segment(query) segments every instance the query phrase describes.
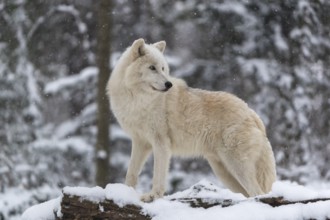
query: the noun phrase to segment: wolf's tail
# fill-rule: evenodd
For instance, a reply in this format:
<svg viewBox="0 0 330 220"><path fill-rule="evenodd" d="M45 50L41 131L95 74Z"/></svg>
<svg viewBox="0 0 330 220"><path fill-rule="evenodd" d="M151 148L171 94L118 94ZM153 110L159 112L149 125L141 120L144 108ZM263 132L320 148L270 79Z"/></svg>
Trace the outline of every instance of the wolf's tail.
<svg viewBox="0 0 330 220"><path fill-rule="evenodd" d="M258 168L257 171L257 179L260 186L264 193L267 193L271 191L272 185L276 180L276 172L275 161L272 149L270 144L268 140L266 141L267 145L265 147L264 151L259 160L257 163Z"/></svg>

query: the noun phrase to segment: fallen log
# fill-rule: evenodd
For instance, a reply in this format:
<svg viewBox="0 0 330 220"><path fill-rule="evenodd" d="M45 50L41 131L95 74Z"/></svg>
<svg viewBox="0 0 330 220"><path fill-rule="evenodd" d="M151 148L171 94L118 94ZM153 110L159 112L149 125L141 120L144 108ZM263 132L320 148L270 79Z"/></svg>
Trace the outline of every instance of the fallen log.
<svg viewBox="0 0 330 220"><path fill-rule="evenodd" d="M216 206L220 206L224 208L227 207L231 206L244 202L249 202L253 201L263 203L269 205L273 207L277 207L286 205L299 204L305 204L318 202L323 201L330 201L330 198L322 198L312 199L306 200L292 201L287 200L282 197L260 197L262 198L257 198L249 199L238 201L234 201L229 199L225 200L217 200L197 198L185 198L173 199L170 201L178 201L184 203L188 203L191 207L196 208L206 208L204 209L210 208Z"/></svg>
<svg viewBox="0 0 330 220"><path fill-rule="evenodd" d="M146 220L151 219L148 215L144 215L141 211L141 207L134 205L128 205L121 207L116 204L111 200L105 200L97 203L95 202L80 198L82 197L63 194L61 205L61 210L62 216L57 216L57 213L55 213L55 220L111 220L127 220L131 219L138 220Z"/></svg>
<svg viewBox="0 0 330 220"><path fill-rule="evenodd" d="M304 204L313 203L317 202L326 201L330 201L330 198L320 198L304 200L295 201L291 201L287 200L282 197L266 197L262 198L258 198L255 200L269 205L273 207L276 207L286 205L299 204L297 203Z"/></svg>
<svg viewBox="0 0 330 220"><path fill-rule="evenodd" d="M130 219L137 220L148 220L152 218L143 212L141 207L137 205L126 205L121 207L112 201L113 200L106 199L100 202L91 201L75 195L70 195L63 193L61 204L61 210L62 216L58 216L54 213L56 220L101 220L99 219L108 220L126 220ZM260 197L262 198L257 198L235 201L229 199L225 200L219 200L200 198L182 198L174 199L170 200L188 204L194 208L202 208L207 209L216 206L220 206L224 208L245 202L259 202L275 207L286 205L290 205L299 203L303 204L312 203L323 201L330 201L330 198L322 198L297 201L291 201L287 200L282 197Z"/></svg>

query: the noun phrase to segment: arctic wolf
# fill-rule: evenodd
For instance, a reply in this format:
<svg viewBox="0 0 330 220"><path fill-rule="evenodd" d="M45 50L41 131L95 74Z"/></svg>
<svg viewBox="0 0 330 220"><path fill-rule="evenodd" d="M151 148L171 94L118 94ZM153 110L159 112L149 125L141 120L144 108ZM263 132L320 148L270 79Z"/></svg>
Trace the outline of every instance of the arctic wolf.
<svg viewBox="0 0 330 220"><path fill-rule="evenodd" d="M153 184L151 192L140 197L144 201L150 201L162 197L165 191L166 179L171 155L188 156L201 156L207 159L217 177L229 188L235 192L239 192L247 196L255 196L269 192L276 178L275 163L271 146L267 138L264 125L256 113L243 101L237 97L225 92L212 92L188 87L183 80L171 77L169 73L169 67L163 55L166 43L162 41L152 44L146 44L143 39L137 39L123 54L116 65L112 73L107 86L107 93L109 97L113 113L124 130L128 133L132 140L132 151L125 183L130 186L135 187L140 172L149 154L153 151L154 159Z"/></svg>

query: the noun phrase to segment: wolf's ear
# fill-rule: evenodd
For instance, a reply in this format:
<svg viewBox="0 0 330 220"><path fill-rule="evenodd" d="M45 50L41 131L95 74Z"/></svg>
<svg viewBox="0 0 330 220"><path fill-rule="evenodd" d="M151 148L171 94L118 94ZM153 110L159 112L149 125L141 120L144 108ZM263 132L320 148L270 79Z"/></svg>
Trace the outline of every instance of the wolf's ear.
<svg viewBox="0 0 330 220"><path fill-rule="evenodd" d="M145 43L144 39L140 38L140 39L134 41L131 47L131 48L134 58L137 58L141 56L145 55L146 51L145 53Z"/></svg>
<svg viewBox="0 0 330 220"><path fill-rule="evenodd" d="M166 42L164 41L160 41L158 42L153 44L153 46L154 46L163 53L165 49L166 45Z"/></svg>

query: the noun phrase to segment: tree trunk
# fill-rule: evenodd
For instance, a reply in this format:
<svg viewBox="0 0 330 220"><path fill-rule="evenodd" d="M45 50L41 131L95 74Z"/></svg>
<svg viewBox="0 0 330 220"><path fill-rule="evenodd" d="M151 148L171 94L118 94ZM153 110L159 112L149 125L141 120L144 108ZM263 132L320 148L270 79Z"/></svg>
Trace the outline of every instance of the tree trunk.
<svg viewBox="0 0 330 220"><path fill-rule="evenodd" d="M96 184L100 186L105 187L109 180L109 157L110 153L109 146L109 118L110 116L109 101L106 96L106 85L109 78L110 73L109 62L110 58L110 54L111 12L111 0L99 0L98 17L98 22L97 49L97 63L99 70L98 84L97 103L98 110L97 121L97 139L95 152L96 160Z"/></svg>

